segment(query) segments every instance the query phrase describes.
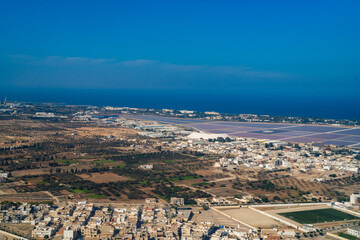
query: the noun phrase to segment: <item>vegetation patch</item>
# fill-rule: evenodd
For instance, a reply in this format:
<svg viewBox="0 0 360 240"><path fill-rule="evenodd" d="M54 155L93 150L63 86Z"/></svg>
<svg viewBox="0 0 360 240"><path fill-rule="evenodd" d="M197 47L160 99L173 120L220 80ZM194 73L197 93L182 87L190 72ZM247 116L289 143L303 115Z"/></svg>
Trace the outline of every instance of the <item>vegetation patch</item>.
<svg viewBox="0 0 360 240"><path fill-rule="evenodd" d="M156 194L156 195L165 199L168 201L173 197L179 197L184 198L184 203L187 204L196 204L196 201L192 199L194 198L198 198L211 197L211 195L206 193L199 190L194 191L190 191L190 189L186 187L175 186L171 184L169 185L163 184L161 184L156 186L154 190L151 191Z"/></svg>
<svg viewBox="0 0 360 240"><path fill-rule="evenodd" d="M199 178L201 177L197 176L191 175L192 176L177 177L170 178L171 181L175 181L188 180Z"/></svg>
<svg viewBox="0 0 360 240"><path fill-rule="evenodd" d="M88 198L99 199L106 198L107 196L99 194L93 194L91 195L87 195Z"/></svg>
<svg viewBox="0 0 360 240"><path fill-rule="evenodd" d="M197 183L191 184L194 186L201 186L210 185L210 183L206 182L200 182L202 183Z"/></svg>
<svg viewBox="0 0 360 240"><path fill-rule="evenodd" d="M85 189L71 189L70 191L74 193L86 194L93 193L91 190Z"/></svg>
<svg viewBox="0 0 360 240"><path fill-rule="evenodd" d="M93 161L93 164L105 164L113 163L117 162L113 160L108 160L104 159L102 160L97 160Z"/></svg>
<svg viewBox="0 0 360 240"><path fill-rule="evenodd" d="M358 238L354 236L344 233L340 232L342 233L338 233L338 235L344 238L352 240L359 240L360 238Z"/></svg>
<svg viewBox="0 0 360 240"><path fill-rule="evenodd" d="M59 163L61 163L65 165L68 165L76 163L78 161L73 160L63 159L57 159L56 161Z"/></svg>

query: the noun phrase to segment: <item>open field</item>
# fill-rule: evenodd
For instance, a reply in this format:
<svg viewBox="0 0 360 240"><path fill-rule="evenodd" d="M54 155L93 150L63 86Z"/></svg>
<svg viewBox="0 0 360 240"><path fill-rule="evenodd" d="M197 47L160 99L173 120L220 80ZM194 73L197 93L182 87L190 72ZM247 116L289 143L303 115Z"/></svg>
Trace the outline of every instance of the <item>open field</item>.
<svg viewBox="0 0 360 240"><path fill-rule="evenodd" d="M106 137L110 135L114 136L115 137L123 137L125 133L126 134L136 134L138 131L132 129L122 128L116 128L106 127L108 128L100 127L80 127L82 128L77 128L76 131L79 136L93 136L93 135Z"/></svg>
<svg viewBox="0 0 360 240"><path fill-rule="evenodd" d="M223 225L231 227L236 227L240 224L238 222L231 219L223 215L222 214L211 209L207 210L206 211L199 207L197 208L193 208L194 215L192 219L191 220L197 223L206 222L210 222L215 223L213 224L217 226L219 225Z"/></svg>
<svg viewBox="0 0 360 240"><path fill-rule="evenodd" d="M49 168L40 168L36 169L32 169L20 170L14 171L12 172L12 176L17 177L25 176L30 175L28 176L34 175L49 174L50 170Z"/></svg>
<svg viewBox="0 0 360 240"><path fill-rule="evenodd" d="M92 173L80 174L79 176L84 179L87 180L97 183L104 183L122 181L126 181L130 179L124 176L120 176L114 173L109 172L105 172L103 173Z"/></svg>
<svg viewBox="0 0 360 240"><path fill-rule="evenodd" d="M334 209L329 208L327 209L321 209L313 210L301 211L282 213L277 213L294 221L304 224L310 224L326 222L339 221L349 220L360 219L360 218L357 217L344 212L339 211Z"/></svg>
<svg viewBox="0 0 360 240"><path fill-rule="evenodd" d="M22 193L10 194L0 195L0 202L3 201L24 202L34 202L49 201L53 201L53 198L47 194L42 192L32 192L30 193Z"/></svg>
<svg viewBox="0 0 360 240"><path fill-rule="evenodd" d="M256 228L260 227L263 228L270 228L282 226L281 224L273 219L246 207L242 207L244 208L218 208L220 211L238 220L246 223Z"/></svg>
<svg viewBox="0 0 360 240"><path fill-rule="evenodd" d="M34 228L33 226L29 224L19 223L1 223L0 226L1 229L3 229L8 232L16 234L22 236L26 236L31 233L32 229Z"/></svg>

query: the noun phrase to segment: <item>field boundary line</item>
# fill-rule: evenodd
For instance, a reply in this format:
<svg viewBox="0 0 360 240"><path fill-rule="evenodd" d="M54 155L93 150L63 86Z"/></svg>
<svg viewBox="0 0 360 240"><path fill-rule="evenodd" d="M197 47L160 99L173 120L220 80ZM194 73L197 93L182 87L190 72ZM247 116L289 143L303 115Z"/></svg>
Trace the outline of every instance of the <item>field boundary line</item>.
<svg viewBox="0 0 360 240"><path fill-rule="evenodd" d="M282 204L272 204L256 205L247 205L250 207L255 207L253 208L260 207L268 207L289 206L289 207L292 206L303 206L320 205L326 205L331 206L330 203L323 202L321 203L298 203Z"/></svg>
<svg viewBox="0 0 360 240"><path fill-rule="evenodd" d="M239 222L239 223L244 225L254 230L257 230L257 228L251 225L241 221L223 212L219 210L214 207L211 207L211 209L213 209L217 212L237 222Z"/></svg>
<svg viewBox="0 0 360 240"><path fill-rule="evenodd" d="M341 240L349 240L347 239L332 233L329 232L325 234L327 235L334 238Z"/></svg>
<svg viewBox="0 0 360 240"><path fill-rule="evenodd" d="M284 224L294 228L300 230L304 232L307 232L304 228L300 227L295 224L289 222L285 220L280 218L273 215L260 210L252 207L249 207L249 209L251 209L259 213L271 218Z"/></svg>
<svg viewBox="0 0 360 240"><path fill-rule="evenodd" d="M2 230L0 230L0 234L1 233L5 235L9 236L16 239L27 240L29 239L13 234Z"/></svg>
<svg viewBox="0 0 360 240"><path fill-rule="evenodd" d="M340 211L345 212L349 214L354 215L358 217L360 217L360 213L350 210L341 208L342 207L334 206L332 207Z"/></svg>

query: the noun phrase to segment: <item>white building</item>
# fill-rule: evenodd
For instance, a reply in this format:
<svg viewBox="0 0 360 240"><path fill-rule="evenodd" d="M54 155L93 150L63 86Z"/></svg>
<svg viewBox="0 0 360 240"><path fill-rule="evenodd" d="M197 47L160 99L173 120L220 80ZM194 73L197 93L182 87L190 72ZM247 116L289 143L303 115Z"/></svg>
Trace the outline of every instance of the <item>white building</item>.
<svg viewBox="0 0 360 240"><path fill-rule="evenodd" d="M0 172L0 180L4 180L8 178L8 173L2 172Z"/></svg>
<svg viewBox="0 0 360 240"><path fill-rule="evenodd" d="M153 165L140 165L139 168L146 170L150 170L153 169Z"/></svg>
<svg viewBox="0 0 360 240"><path fill-rule="evenodd" d="M34 238L45 238L45 236L49 237L50 238L54 233L54 229L51 227L44 227L38 226L33 230L32 231L31 237L32 236Z"/></svg>
<svg viewBox="0 0 360 240"><path fill-rule="evenodd" d="M210 134L202 132L198 133L199 132L195 132L191 133L188 137L187 135L187 138L192 139L202 139L206 140L211 139L216 139L220 137L226 139L224 138L228 138L230 136L227 134Z"/></svg>
<svg viewBox="0 0 360 240"><path fill-rule="evenodd" d="M66 227L65 231L64 229L63 238L65 240L72 240L76 238L76 232L69 227Z"/></svg>
<svg viewBox="0 0 360 240"><path fill-rule="evenodd" d="M184 205L184 198L171 197L170 202L170 204L175 205Z"/></svg>
<svg viewBox="0 0 360 240"><path fill-rule="evenodd" d="M155 198L147 198L146 197L145 202L151 204L157 203L157 199Z"/></svg>
<svg viewBox="0 0 360 240"><path fill-rule="evenodd" d="M360 194L358 193L353 193L350 197L350 203L356 205L354 204L359 204L360 202Z"/></svg>
<svg viewBox="0 0 360 240"><path fill-rule="evenodd" d="M347 229L347 233L350 235L360 238L360 227L350 227Z"/></svg>

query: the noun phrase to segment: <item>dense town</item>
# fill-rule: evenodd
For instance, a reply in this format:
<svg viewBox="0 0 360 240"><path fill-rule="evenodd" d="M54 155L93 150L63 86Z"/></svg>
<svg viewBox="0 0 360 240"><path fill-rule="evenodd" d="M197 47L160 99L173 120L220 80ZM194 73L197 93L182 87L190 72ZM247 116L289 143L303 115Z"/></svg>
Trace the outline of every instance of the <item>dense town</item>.
<svg viewBox="0 0 360 240"><path fill-rule="evenodd" d="M185 208L163 208L152 205L137 207L96 207L92 204L84 202L66 203L57 206L24 204L17 206L10 206L6 209L2 209L2 222L23 223L28 223L35 227L31 233L31 238L74 239L82 237L86 239L202 239L211 236L211 239L220 239L221 236L227 235L231 235L245 239L257 239L258 233L255 231L242 232L244 231L236 228L220 227L208 222L204 222L198 224L190 220L192 215L192 211Z"/></svg>

